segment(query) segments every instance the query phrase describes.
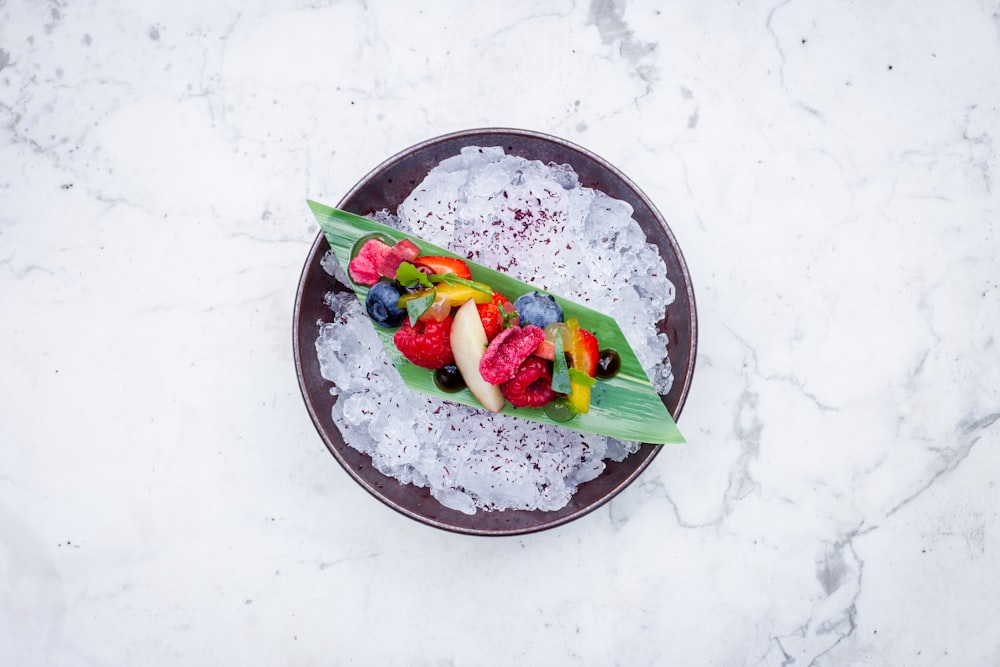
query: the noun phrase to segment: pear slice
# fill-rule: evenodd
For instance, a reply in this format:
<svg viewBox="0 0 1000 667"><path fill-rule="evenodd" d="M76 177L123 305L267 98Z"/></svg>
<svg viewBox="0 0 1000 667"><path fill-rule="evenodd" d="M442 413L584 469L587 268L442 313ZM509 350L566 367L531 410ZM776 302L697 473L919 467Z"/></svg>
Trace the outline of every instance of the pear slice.
<svg viewBox="0 0 1000 667"><path fill-rule="evenodd" d="M488 345L488 340L474 300L470 298L456 311L450 332L450 342L456 365L470 391L488 411L497 413L505 406L505 400L499 387L488 382L483 378L479 370L480 362Z"/></svg>

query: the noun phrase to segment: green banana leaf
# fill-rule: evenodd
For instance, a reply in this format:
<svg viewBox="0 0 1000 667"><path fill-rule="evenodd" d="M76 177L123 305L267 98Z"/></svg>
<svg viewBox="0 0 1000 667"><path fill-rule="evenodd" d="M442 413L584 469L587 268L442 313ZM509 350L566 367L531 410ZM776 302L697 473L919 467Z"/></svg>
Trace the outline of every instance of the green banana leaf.
<svg viewBox="0 0 1000 667"><path fill-rule="evenodd" d="M566 318L577 317L582 325L598 338L601 348L614 348L621 357L620 371L613 378L600 380L592 387L589 413L577 415L568 421L555 421L539 408L515 408L508 403L501 412L522 418L580 431L605 435L621 439L657 444L685 442L672 417L653 388L627 340L615 320L598 312L554 295L562 307ZM454 253L367 218L311 201L307 201L346 275L354 245L361 239L378 233L396 242L405 238L415 243L423 254L457 257ZM405 359L392 342L393 329L386 329L373 324L394 364L409 389L450 401L476 407L482 407L468 389L455 393L444 392L435 385L432 371L416 366ZM468 262L474 280L490 285L513 301L519 296L537 288L472 262ZM364 285L352 285L362 304L369 290Z"/></svg>

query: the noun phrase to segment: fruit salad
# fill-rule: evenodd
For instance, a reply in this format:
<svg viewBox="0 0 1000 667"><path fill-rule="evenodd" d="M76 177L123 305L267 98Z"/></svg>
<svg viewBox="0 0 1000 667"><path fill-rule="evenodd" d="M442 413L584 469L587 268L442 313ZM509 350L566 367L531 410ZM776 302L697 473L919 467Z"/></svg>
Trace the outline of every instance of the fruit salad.
<svg viewBox="0 0 1000 667"><path fill-rule="evenodd" d="M617 353L610 349L602 351L597 337L576 318L566 318L556 297L535 290L519 295L513 302L489 285L473 280L469 265L460 258L440 255L425 255L410 239L394 243L382 236L359 240L348 266L348 275L355 284L369 288L365 297L366 312L377 326L393 330L392 343L408 361L433 373L436 383L443 391L457 391L467 387L485 409L498 413L508 403L516 408L542 408L553 419L564 421L590 410L591 388L599 379L613 376L617 369Z"/></svg>

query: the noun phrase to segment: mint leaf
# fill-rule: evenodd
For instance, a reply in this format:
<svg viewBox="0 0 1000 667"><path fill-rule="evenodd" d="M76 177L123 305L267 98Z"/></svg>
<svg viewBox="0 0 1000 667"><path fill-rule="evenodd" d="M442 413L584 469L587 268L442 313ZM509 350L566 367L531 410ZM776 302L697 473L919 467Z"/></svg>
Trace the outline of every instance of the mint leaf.
<svg viewBox="0 0 1000 667"><path fill-rule="evenodd" d="M406 308L409 320L411 326L415 325L420 316L426 312L434 302L436 295L436 290L431 289L426 295L406 300Z"/></svg>
<svg viewBox="0 0 1000 667"><path fill-rule="evenodd" d="M552 390L559 393L568 394L571 390L570 371L567 366L565 353L563 344L562 335L557 332L554 344L555 349L553 363L553 372L551 386Z"/></svg>
<svg viewBox="0 0 1000 667"><path fill-rule="evenodd" d="M419 285L427 287L431 287L432 285L426 274L415 267L412 263L406 262L401 262L398 268L395 279L404 287L411 288Z"/></svg>
<svg viewBox="0 0 1000 667"><path fill-rule="evenodd" d="M568 372L568 376L571 381L582 386L591 387L596 384L596 378L592 377L585 373L575 368L570 368Z"/></svg>

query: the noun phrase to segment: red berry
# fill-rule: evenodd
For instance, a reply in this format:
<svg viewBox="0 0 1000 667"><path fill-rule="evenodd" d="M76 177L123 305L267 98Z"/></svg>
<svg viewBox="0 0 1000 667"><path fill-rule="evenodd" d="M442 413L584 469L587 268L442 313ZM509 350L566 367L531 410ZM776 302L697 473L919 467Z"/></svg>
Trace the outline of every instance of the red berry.
<svg viewBox="0 0 1000 667"><path fill-rule="evenodd" d="M512 314L516 314L513 304L504 295L499 292L494 290L492 302L488 304L478 304L477 308L487 336L487 340L491 340L504 329L505 317ZM516 319L512 324L517 324Z"/></svg>
<svg viewBox="0 0 1000 667"><path fill-rule="evenodd" d="M450 333L453 317L449 317L441 321L417 321L416 325L411 325L407 318L394 335L393 340L396 346L409 361L418 366L430 369L436 369L455 362L450 344Z"/></svg>
<svg viewBox="0 0 1000 667"><path fill-rule="evenodd" d="M504 397L515 407L540 407L545 405L555 398L556 394L551 388L551 373L547 362L537 357L531 356L521 364L513 378L501 385L501 391Z"/></svg>
<svg viewBox="0 0 1000 667"><path fill-rule="evenodd" d="M505 329L491 341L485 353L480 362L480 373L487 382L498 385L513 378L521 364L538 346L545 338L544 330L531 324L523 328L515 326Z"/></svg>
<svg viewBox="0 0 1000 667"><path fill-rule="evenodd" d="M413 260L413 264L418 268L427 269L427 272L434 274L454 273L457 277L469 280L472 278L470 268L466 262L458 258L442 256L418 256Z"/></svg>
<svg viewBox="0 0 1000 667"><path fill-rule="evenodd" d="M503 317L497 306L492 302L487 304L477 304L477 309L486 334L487 340L492 340L503 328Z"/></svg>
<svg viewBox="0 0 1000 667"><path fill-rule="evenodd" d="M594 334L585 329L576 327L569 351L573 362L572 366L584 372L591 377L595 377L600 354L599 343Z"/></svg>
<svg viewBox="0 0 1000 667"><path fill-rule="evenodd" d="M494 290L493 304L497 306L498 310L503 318L507 320L506 324L511 325L519 325L520 323L517 312L512 302L504 295Z"/></svg>

